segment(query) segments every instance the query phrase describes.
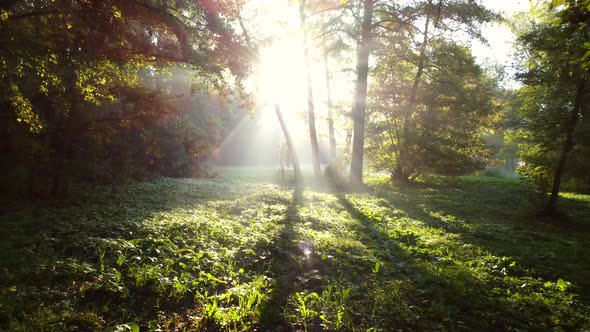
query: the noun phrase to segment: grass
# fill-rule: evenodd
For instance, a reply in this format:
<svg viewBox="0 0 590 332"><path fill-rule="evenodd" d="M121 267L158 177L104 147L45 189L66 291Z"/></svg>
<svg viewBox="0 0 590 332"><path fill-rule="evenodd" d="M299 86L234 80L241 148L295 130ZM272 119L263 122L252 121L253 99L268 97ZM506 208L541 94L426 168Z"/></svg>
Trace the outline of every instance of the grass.
<svg viewBox="0 0 590 332"><path fill-rule="evenodd" d="M224 178L204 180L177 180L169 179L82 192L69 207L28 208L0 215L0 330L28 331L99 330L121 331L246 330L365 330L589 330L590 290L590 196L565 194L560 201L569 218L561 224L538 221L530 216L536 197L517 181L474 177L432 180L401 189L390 187L382 177L369 179L369 191L362 193L336 192L326 185L306 188L302 193L279 183L269 183L259 174L245 176L236 170L226 170Z"/></svg>

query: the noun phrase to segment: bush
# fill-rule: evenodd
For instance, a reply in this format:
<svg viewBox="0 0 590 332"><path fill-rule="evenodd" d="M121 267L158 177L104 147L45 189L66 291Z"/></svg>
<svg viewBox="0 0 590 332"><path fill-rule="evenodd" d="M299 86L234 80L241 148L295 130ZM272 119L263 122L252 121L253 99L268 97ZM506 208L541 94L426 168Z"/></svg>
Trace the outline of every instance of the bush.
<svg viewBox="0 0 590 332"><path fill-rule="evenodd" d="M516 173L522 176L525 181L534 187L536 191L543 192L547 192L550 188L552 180L552 174L551 170L544 166L540 166L534 167L525 165L517 167Z"/></svg>
<svg viewBox="0 0 590 332"><path fill-rule="evenodd" d="M347 183L342 166L339 164L335 162L333 162L326 166L324 170L324 175L327 179L333 183L338 186L342 186L346 184Z"/></svg>
<svg viewBox="0 0 590 332"><path fill-rule="evenodd" d="M514 173L505 169L504 167L500 166L488 166L482 171L481 176L493 177L510 178L514 178L518 176Z"/></svg>

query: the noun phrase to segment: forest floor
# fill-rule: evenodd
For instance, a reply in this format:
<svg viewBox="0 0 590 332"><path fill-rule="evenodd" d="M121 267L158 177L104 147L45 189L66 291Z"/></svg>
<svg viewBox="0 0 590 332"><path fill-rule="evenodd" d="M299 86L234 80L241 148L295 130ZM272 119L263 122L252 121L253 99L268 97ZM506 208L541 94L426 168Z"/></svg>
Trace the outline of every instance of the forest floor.
<svg viewBox="0 0 590 332"><path fill-rule="evenodd" d="M302 194L257 174L247 176L229 169L221 179L168 179L83 191L65 207L30 207L0 215L0 330L28 331L101 330L119 331L216 330L305 330L366 330L590 330L590 195L565 194L559 201L568 218L560 224L531 218L537 196L516 180L471 177L434 179L402 188L391 187L383 176L370 178L367 192L340 192L327 185L308 186Z"/></svg>

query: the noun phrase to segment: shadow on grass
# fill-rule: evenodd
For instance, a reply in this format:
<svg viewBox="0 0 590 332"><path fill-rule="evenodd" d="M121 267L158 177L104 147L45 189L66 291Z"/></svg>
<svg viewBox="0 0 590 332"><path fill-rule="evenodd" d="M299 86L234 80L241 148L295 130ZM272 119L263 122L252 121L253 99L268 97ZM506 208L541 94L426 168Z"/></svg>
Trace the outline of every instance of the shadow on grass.
<svg viewBox="0 0 590 332"><path fill-rule="evenodd" d="M490 301L478 287L472 287L479 282L469 271L463 268L443 265L437 266L438 262L434 256L427 263L423 258L415 257L388 235L386 230L379 226L381 221L377 221L361 211L343 195L339 193L338 198L344 208L355 219L359 221L359 235L364 243L371 248L376 257L384 263L381 280L374 280L384 282L393 279L400 280L406 284L405 295L397 300L406 301L405 308L401 307L393 308L379 308L380 317L375 317L377 321L387 320L391 327L396 326L406 330L427 329L432 326L422 325L424 320L432 322L440 322L438 328L442 328L454 330L468 327L472 329L491 328L506 328L505 324L501 321L492 322L482 321L483 314L495 309L497 317L505 317L507 323L514 320L511 309ZM406 238L405 241L412 242L412 238ZM395 308L400 312L389 312ZM408 325L411 321L416 325Z"/></svg>
<svg viewBox="0 0 590 332"><path fill-rule="evenodd" d="M28 330L42 330L44 324L60 324L83 330L95 330L101 328L90 324L97 319L88 316L80 318L77 311L87 307L91 311L109 309L102 318L110 322L123 322L131 317L157 317L159 310L177 310L194 306L193 298L187 297L179 300L172 297L165 297L154 292L155 286L149 284L139 287L130 286L132 277L124 274L117 276L113 267L122 271L125 266L117 263L118 257L126 251L143 253L136 265L142 266L155 265L153 261L143 261L158 256L158 239L146 240L152 232L146 223L166 216L171 211L180 211L184 214L205 204L228 199L235 195L231 186L215 180L174 180L162 179L152 183L140 183L123 186L113 190L100 190L84 193L76 199L79 204L62 208L49 208L31 209L5 214L0 217L0 251L8 254L0 256L0 330L16 319L29 322ZM37 307L40 302L44 305L45 315L41 309L38 317L32 316L31 304ZM138 239L154 248L135 247L132 241ZM180 226L168 229L172 232L183 233L185 229ZM100 283L100 288L86 288L81 296L81 288ZM51 311L66 313L63 317L51 316ZM16 289L12 294L3 290ZM128 288L121 288L126 281ZM175 238L171 232L168 237Z"/></svg>
<svg viewBox="0 0 590 332"><path fill-rule="evenodd" d="M214 257L198 255L202 242L219 242L223 250L230 242L237 249L250 249L259 256L269 252L271 263L243 259L246 254L229 256L245 273L241 282L262 274L272 279L270 298L262 305L260 320L249 326L263 330L322 329L321 322L318 317L302 326L290 301L296 293L320 293L332 284L354 290L345 309L352 326L391 329L422 330L442 329L501 330L509 328L527 329L531 320L521 319L521 309L528 310L528 318L550 312L548 305L534 301L532 309L507 297L501 275L491 279L475 274L471 269L453 263L442 254L421 252L420 239L412 233L390 228L373 214L359 207L354 199L367 193L348 195L336 193L337 200L323 190L334 202L327 218L350 216L352 234L353 239L336 238L341 241L358 240L363 244L360 252L329 250L336 258L327 260L315 253L305 254L306 247L313 244L301 235L302 228L317 232L335 232L338 226L327 226L321 214L314 220L306 219L313 202L305 202L302 190L294 190L290 198L284 187L275 192L243 196L243 190L234 192L232 186L241 184L211 181L194 182L188 180L178 187L178 181L141 185L89 196L85 204L77 207L26 213L0 218L0 237L10 240L0 244L0 251L11 253L0 259L0 290L6 290L18 281L18 292L29 292L36 300L21 305L0 307L0 327L7 326L4 318L24 315L26 305L33 303L57 304L79 309L89 302L88 313L99 307L107 309L101 318L111 323L139 319L142 329L147 327L146 322L161 314L178 320L177 324L188 324L186 316L200 314L206 304L192 296L207 290L212 298L227 291L232 282L206 283L177 299L149 285L131 290L132 295L126 298L115 287L103 293L85 292L86 298L79 298L78 286L100 276L102 285L116 284L117 277L112 268L122 270L124 282L130 270L118 264L116 250L126 240L140 239L145 248L136 249L143 253L140 263L133 263L135 268L156 266L166 258L173 260L171 268L186 271L191 275L208 272L219 278L230 273L203 261ZM581 251L570 257L566 250L535 259L534 254L548 254L530 243L554 241L559 248L565 248L565 241L582 241L586 233L567 235L564 230L539 229L536 223L522 219L523 211L514 195L520 194L518 187L503 190L487 184L423 185L398 192L383 188L368 197L393 210L401 210L401 216L422 221L420 227L440 229L455 236L459 243L490 251L495 255L518 256L519 264L530 266L545 261L551 268L539 265L538 271L558 272L562 268L566 281L579 263L574 261L589 251ZM226 237L214 235L223 232L200 225L187 227L182 220L189 220L206 204L202 218L219 219L219 224L230 221L237 229L264 214L269 205L277 219L268 219L273 225L273 238L240 244L240 240L225 242ZM146 226L146 219L166 225L181 219L159 231L162 241L181 241L177 248L190 248L193 252L189 259L195 270L182 270L179 264L186 256L174 253L159 256L158 242L149 237L153 230ZM65 326L78 326L80 330L92 330L96 327L76 322L76 315ZM225 311L238 303L227 301ZM509 210L504 202L513 203L516 207ZM492 290L505 292L490 297ZM583 215L586 208L583 204L579 209ZM44 294L42 286L50 290Z"/></svg>
<svg viewBox="0 0 590 332"><path fill-rule="evenodd" d="M272 245L270 251L273 262L270 272L270 277L274 279L274 286L269 300L263 307L261 315L261 326L264 330L271 329L277 331L287 331L292 328L285 314L285 309L288 305L290 297L294 294L297 281L297 277L301 275L303 271L301 264L298 264L298 259L301 254L301 250L297 244L297 235L295 229L295 225L300 222L299 209L304 202L302 187L295 187L290 201L286 202L287 207L280 232L272 241Z"/></svg>
<svg viewBox="0 0 590 332"><path fill-rule="evenodd" d="M387 206L403 210L409 218L422 221L429 225L457 235L464 244L472 244L489 251L492 255L514 257L523 268L533 268L537 275L552 281L562 278L577 285L577 292L586 303L590 303L590 264L582 264L590 253L590 244L587 240L590 235L590 202L560 196L560 206L569 213L569 221L565 223L547 223L531 217L539 196L517 182L500 183L493 181L454 181L449 184L420 184L396 190L390 187L376 188L375 195L384 201Z"/></svg>
<svg viewBox="0 0 590 332"><path fill-rule="evenodd" d="M463 329L488 330L523 329L530 328L531 319L536 320L542 316L541 322L551 326L546 314L550 312L549 304L539 299L528 299L528 303L518 303L501 294L490 296L497 288L505 293L504 285L493 279L484 278L468 268L432 254L427 255L411 249L422 246L411 237L392 238L381 219L375 220L373 216L359 209L341 193L336 195L346 211L359 222L358 232L362 242L371 248L376 257L385 263L382 279L374 280L383 284L396 278L406 285L404 296L388 303L391 307L379 308L378 312L380 316L374 318L382 323L387 322L385 326L414 330L442 329L459 330ZM527 310L532 317L523 318L521 310ZM437 326L423 325L424 322L439 322ZM566 318L573 320L567 324L578 324L577 318ZM405 307L398 304L405 301ZM405 246L395 241L403 241ZM416 325L407 325L412 321Z"/></svg>

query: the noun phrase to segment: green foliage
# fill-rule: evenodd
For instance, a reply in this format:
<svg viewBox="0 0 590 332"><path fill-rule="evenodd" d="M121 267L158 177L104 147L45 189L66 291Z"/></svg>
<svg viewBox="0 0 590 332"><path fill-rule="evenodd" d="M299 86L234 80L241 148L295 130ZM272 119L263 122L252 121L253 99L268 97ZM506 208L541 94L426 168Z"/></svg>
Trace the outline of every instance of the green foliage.
<svg viewBox="0 0 590 332"><path fill-rule="evenodd" d="M125 324L117 325L117 326L105 329L105 332L139 332L140 330L139 326L137 324L133 323L127 323L129 324Z"/></svg>
<svg viewBox="0 0 590 332"><path fill-rule="evenodd" d="M0 249L4 254L0 260L0 329L59 331L68 329L125 331L142 330L221 330L235 331L276 329L295 330L387 330L393 326L403 330L516 330L587 329L590 323L586 314L590 299L590 268L586 262L590 197L568 194L565 201L571 222L567 227L529 221L528 189L515 180L486 178L435 178L400 191L391 188L386 177L369 178L370 192L351 194L311 189L297 201L288 187L258 182L262 179L242 181L240 175L233 174L222 180L161 180L77 193L79 200L75 206L16 211L0 216ZM511 197L513 206L506 210L505 199Z"/></svg>
<svg viewBox="0 0 590 332"><path fill-rule="evenodd" d="M533 167L529 165L518 166L516 173L524 177L537 191L542 192L548 192L550 189L552 178L552 172L547 168L543 166L539 166Z"/></svg>
<svg viewBox="0 0 590 332"><path fill-rule="evenodd" d="M425 173L450 175L465 174L481 168L490 161L491 153L482 138L482 128L493 126L493 116L497 108L494 81L476 65L473 58L467 49L456 44L442 41L431 44L430 59L432 69L424 70L427 76L421 84L418 93L416 104L413 110L408 110L408 96L399 91L407 91L415 74L413 67L403 63L384 63L377 70L376 98L373 107L371 131L372 135L368 148L375 168L388 170L393 173L398 165L401 148L405 152L404 173L408 176L414 173ZM391 72L396 72L396 77L391 81Z"/></svg>
<svg viewBox="0 0 590 332"><path fill-rule="evenodd" d="M397 15L393 21L400 25L387 26L391 29L400 29L395 35L382 41L377 50L377 64L373 71L374 79L371 94L368 155L375 169L388 171L398 180L403 182L413 175L426 173L449 175L466 174L482 168L490 161L492 155L482 139L483 130L494 125L499 102L499 91L495 78L477 65L469 49L452 39L447 32L451 30L462 30L475 37L480 37L478 24L494 19L495 15L487 10L474 7L472 3L442 1L437 5L431 2L417 2L414 7L408 6L399 12L389 13L388 19Z"/></svg>
<svg viewBox="0 0 590 332"><path fill-rule="evenodd" d="M539 190L546 192L558 165L570 135L571 139L567 144L571 150L567 155L567 162L561 176L565 179L565 189L586 190L590 187L587 174L588 162L588 125L577 121L587 113L588 105L584 101L579 109L574 109L578 87L588 81L588 69L584 59L587 39L588 10L581 2L565 1L555 1L549 6L541 7L533 13L536 24L523 23L517 24L522 62L522 68L519 77L525 85L516 92L511 104L515 117L515 125L508 137L517 147L517 154L524 163L519 169L519 173L534 183ZM580 100L584 100L588 88L582 88Z"/></svg>
<svg viewBox="0 0 590 332"><path fill-rule="evenodd" d="M114 1L13 1L3 7L0 34L3 44L0 54L0 104L4 112L0 120L2 140L1 146L6 155L0 168L8 177L0 183L9 195L33 198L64 194L72 183L87 182L110 183L143 178L150 174L161 174L169 176L190 176L201 174L201 161L219 140L225 124L231 121L226 105L243 93L229 94L230 87L237 91L248 70L251 61L244 60L245 48L229 26L241 3L229 0L217 9L192 1L179 1L169 4L162 4L151 1ZM189 87L191 81L197 85L198 94L191 95ZM174 80L168 77L165 72L174 72Z"/></svg>
<svg viewBox="0 0 590 332"><path fill-rule="evenodd" d="M10 91L9 102L11 107L15 110L17 122L23 122L29 126L29 131L35 133L39 133L43 129L43 125L40 120L38 114L35 114L32 110L32 106L29 100L24 97L20 92L16 85L10 85Z"/></svg>

